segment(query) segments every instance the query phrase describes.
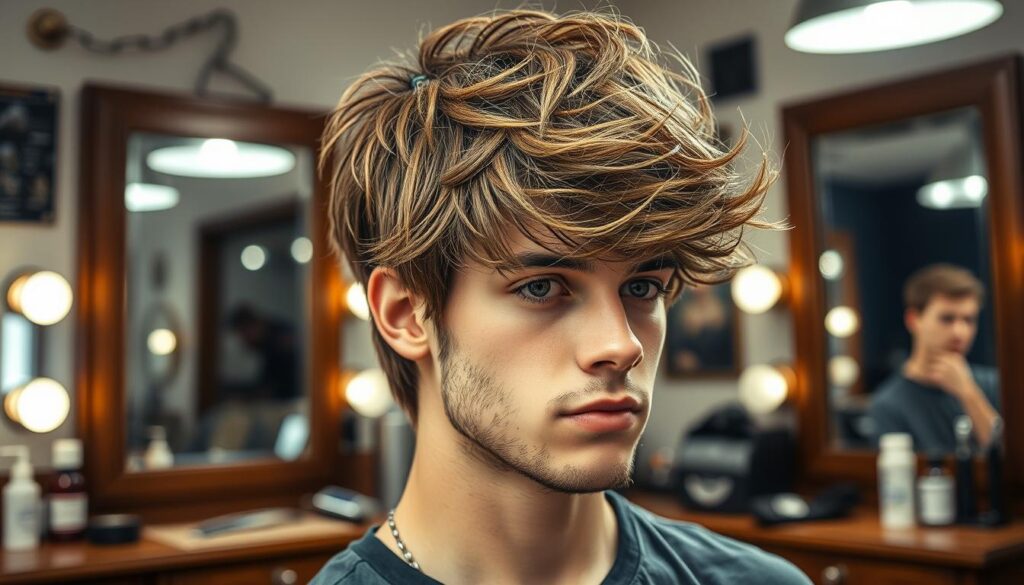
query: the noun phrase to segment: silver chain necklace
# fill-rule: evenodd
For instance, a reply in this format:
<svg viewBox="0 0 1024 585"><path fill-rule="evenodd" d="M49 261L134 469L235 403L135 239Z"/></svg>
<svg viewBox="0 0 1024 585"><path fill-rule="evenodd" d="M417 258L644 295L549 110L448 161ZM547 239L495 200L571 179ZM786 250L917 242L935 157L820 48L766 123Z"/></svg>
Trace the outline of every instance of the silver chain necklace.
<svg viewBox="0 0 1024 585"><path fill-rule="evenodd" d="M388 514L387 520L389 527L398 547L402 553L404 559L409 565L418 570L422 571L419 565L414 559L412 553L410 552L401 538L394 518L395 511L393 507Z"/></svg>

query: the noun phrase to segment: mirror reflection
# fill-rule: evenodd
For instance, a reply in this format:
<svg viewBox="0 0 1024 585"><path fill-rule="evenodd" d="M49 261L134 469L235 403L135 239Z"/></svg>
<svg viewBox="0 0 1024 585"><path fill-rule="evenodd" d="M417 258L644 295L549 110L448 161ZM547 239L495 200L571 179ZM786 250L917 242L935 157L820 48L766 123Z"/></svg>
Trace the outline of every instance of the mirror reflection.
<svg viewBox="0 0 1024 585"><path fill-rule="evenodd" d="M305 451L309 428L308 303L313 250L306 216L312 192L313 152L308 148L140 133L133 134L129 142L126 175L126 404L126 468L133 471L270 458L297 459Z"/></svg>
<svg viewBox="0 0 1024 585"><path fill-rule="evenodd" d="M981 446L990 440L1000 405L993 324L988 225L988 186L978 110L966 108L819 136L812 143L816 189L823 221L819 241L819 272L824 284L831 431L834 444L839 448L875 449L882 433L909 432L917 452L950 453L957 447L956 421L971 422L972 431L958 440Z"/></svg>

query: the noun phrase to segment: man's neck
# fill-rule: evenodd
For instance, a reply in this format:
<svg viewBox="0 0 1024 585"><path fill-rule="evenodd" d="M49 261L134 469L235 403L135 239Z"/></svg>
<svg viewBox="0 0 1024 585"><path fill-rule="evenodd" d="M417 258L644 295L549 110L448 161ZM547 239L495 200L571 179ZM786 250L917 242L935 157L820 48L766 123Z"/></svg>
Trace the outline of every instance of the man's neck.
<svg viewBox="0 0 1024 585"><path fill-rule="evenodd" d="M500 471L474 457L468 457L458 449L432 449L423 445L451 445L452 437L418 437L416 453L404 493L396 509L395 518L402 540L426 574L439 581L452 584L469 583L600 583L613 566L617 545L617 523L613 509L602 492L583 494L554 493L515 471ZM399 555L395 540L384 524L375 535ZM440 431L444 435L456 432L450 428Z"/></svg>

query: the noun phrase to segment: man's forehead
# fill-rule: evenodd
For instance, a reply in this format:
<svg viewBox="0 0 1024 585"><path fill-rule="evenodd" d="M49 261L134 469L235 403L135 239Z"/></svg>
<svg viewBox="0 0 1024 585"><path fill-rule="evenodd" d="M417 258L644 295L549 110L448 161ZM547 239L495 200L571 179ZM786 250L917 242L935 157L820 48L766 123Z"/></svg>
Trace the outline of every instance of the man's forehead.
<svg viewBox="0 0 1024 585"><path fill-rule="evenodd" d="M980 304L977 298L969 295L956 297L940 294L934 296L925 308L943 312L955 311L958 312L978 312L980 309Z"/></svg>

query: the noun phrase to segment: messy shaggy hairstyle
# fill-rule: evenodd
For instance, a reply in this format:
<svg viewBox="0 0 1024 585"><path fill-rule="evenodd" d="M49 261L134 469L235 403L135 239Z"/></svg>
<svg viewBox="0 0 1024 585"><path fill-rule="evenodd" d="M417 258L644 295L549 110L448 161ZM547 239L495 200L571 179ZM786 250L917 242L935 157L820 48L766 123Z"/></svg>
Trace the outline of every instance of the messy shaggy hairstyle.
<svg viewBox="0 0 1024 585"><path fill-rule="evenodd" d="M330 223L335 251L342 253L364 287L375 267L393 268L403 285L424 299L427 316L443 334L442 317L454 273L470 261L496 269L518 265L508 242L515 230L552 252L550 241L562 242L575 258L611 260L669 257L679 266L670 288L675 299L686 282L710 283L725 280L746 257L740 244L743 226L769 227L757 217L774 172L764 159L755 177L741 184L731 164L747 143L745 128L734 149L725 148L717 138L713 116L694 67L680 54L663 52L646 39L643 30L614 14L579 12L558 16L544 11L512 10L464 19L433 31L421 41L415 64L385 63L359 77L346 90L325 125L319 171L330 179ZM373 326L374 343L394 396L416 424L418 373L415 364L396 354Z"/></svg>
<svg viewBox="0 0 1024 585"><path fill-rule="evenodd" d="M938 263L919 269L910 276L904 286L904 300L906 308L914 309L921 313L935 296L945 296L955 299L973 297L978 301L979 305L983 304L985 295L985 285L968 270L962 267L945 263Z"/></svg>

